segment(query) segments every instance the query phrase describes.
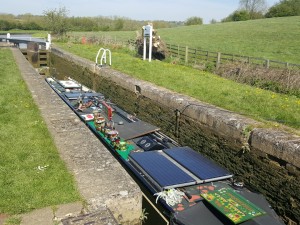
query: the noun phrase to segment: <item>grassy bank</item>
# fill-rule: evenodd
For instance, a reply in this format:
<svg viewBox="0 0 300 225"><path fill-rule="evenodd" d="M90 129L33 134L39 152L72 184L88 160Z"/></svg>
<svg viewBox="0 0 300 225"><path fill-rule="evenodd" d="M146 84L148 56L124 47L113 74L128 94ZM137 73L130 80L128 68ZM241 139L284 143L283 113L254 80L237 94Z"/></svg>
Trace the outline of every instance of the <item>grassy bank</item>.
<svg viewBox="0 0 300 225"><path fill-rule="evenodd" d="M81 200L79 194L76 189L72 175L68 172L64 163L60 158L57 150L37 107L34 103L30 92L21 77L10 50L6 49L0 48L0 69L1 73L0 78L0 154L0 213L13 214L17 214L27 212L37 208Z"/></svg>
<svg viewBox="0 0 300 225"><path fill-rule="evenodd" d="M139 79L145 80L177 92L191 96L197 99L247 116L267 123L273 126L285 125L296 129L300 129L300 99L295 97L271 92L234 82L206 72L201 71L188 67L157 61L147 62L135 57L129 52L124 52L124 50L112 50L113 68ZM60 46L73 53L80 56L94 61L96 55L99 47L95 45L65 44L59 44Z"/></svg>
<svg viewBox="0 0 300 225"><path fill-rule="evenodd" d="M263 58L293 63L300 64L300 16L287 17L245 21L213 24L196 26L185 26L173 28L159 29L158 33L165 42L182 46L188 46L191 48L196 48L211 51L234 54ZM105 36L114 39L121 40L136 39L136 31L126 31L122 32L118 31L116 32L74 32L70 33L70 37L80 37L84 36L100 38Z"/></svg>
<svg viewBox="0 0 300 225"><path fill-rule="evenodd" d="M159 33L166 42L202 49L212 51L250 56L282 61L300 64L300 28L300 16L296 17L289 17L254 20L244 21L238 22L222 23L200 26L188 26L176 28L159 30Z"/></svg>

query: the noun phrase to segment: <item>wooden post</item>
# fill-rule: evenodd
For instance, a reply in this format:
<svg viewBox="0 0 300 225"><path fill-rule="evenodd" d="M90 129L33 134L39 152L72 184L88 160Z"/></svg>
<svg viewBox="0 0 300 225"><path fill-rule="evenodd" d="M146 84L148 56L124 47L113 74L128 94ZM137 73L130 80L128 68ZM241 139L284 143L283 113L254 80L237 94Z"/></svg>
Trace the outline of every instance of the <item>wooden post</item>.
<svg viewBox="0 0 300 225"><path fill-rule="evenodd" d="M287 61L286 66L287 70L289 67L289 63Z"/></svg>
<svg viewBox="0 0 300 225"><path fill-rule="evenodd" d="M188 46L186 46L185 55L185 62L187 65L188 61Z"/></svg>
<svg viewBox="0 0 300 225"><path fill-rule="evenodd" d="M266 61L265 59L265 64L267 65L265 65L268 70L270 65L270 60L268 58Z"/></svg>
<svg viewBox="0 0 300 225"><path fill-rule="evenodd" d="M216 68L217 70L219 68L221 61L221 54L219 51L217 54Z"/></svg>
<svg viewBox="0 0 300 225"><path fill-rule="evenodd" d="M179 44L177 47L177 57L180 58L179 51Z"/></svg>

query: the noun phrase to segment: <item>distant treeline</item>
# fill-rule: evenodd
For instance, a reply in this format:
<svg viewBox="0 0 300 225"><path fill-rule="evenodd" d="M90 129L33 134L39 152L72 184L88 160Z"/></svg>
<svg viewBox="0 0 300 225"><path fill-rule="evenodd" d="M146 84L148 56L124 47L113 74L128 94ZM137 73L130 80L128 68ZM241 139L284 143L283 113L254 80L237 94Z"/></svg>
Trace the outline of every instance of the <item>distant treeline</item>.
<svg viewBox="0 0 300 225"><path fill-rule="evenodd" d="M105 17L101 16L95 17L67 17L68 11L65 7L60 7L62 8L45 11L43 15L38 15L26 14L15 16L12 14L0 14L0 30L4 31L16 29L25 30L41 30L50 31L55 34L63 35L70 31L131 31L140 30L142 26L150 22L151 22L156 29L163 28L170 28L185 25L199 25L203 24L203 18L196 16L192 16L185 21L140 21L122 17ZM236 10L225 18L220 21L224 22L241 21L258 19L276 17L300 16L300 0L281 0L270 8L266 9L266 0L239 0L240 6L238 10ZM216 19L212 19L209 23L217 23Z"/></svg>
<svg viewBox="0 0 300 225"><path fill-rule="evenodd" d="M240 0L240 8L229 15L225 18L221 20L221 22L244 21L248 20L261 19L266 18L281 17L300 16L300 0L281 0L266 10L265 5L266 7L266 0Z"/></svg>
<svg viewBox="0 0 300 225"><path fill-rule="evenodd" d="M98 17L69 17L65 18L65 21L69 30L74 31L131 31L138 30L150 21L139 21L121 17L104 17L100 16ZM29 14L15 16L11 14L0 14L0 30L4 31L16 29L27 30L48 30L47 22L45 16L40 16ZM169 28L183 25L185 22L175 21L151 21L155 28Z"/></svg>
<svg viewBox="0 0 300 225"><path fill-rule="evenodd" d="M44 20L44 16L35 16L30 14L26 14L17 16L15 16L11 14L0 14L0 29L1 31L5 31L14 29L27 30L44 30L45 24Z"/></svg>

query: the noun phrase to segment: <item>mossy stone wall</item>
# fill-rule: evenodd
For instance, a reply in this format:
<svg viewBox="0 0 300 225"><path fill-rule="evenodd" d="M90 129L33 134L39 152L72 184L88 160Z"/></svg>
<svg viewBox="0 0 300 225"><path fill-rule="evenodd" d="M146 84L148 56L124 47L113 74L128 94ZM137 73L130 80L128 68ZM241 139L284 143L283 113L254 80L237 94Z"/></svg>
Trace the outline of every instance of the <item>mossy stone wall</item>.
<svg viewBox="0 0 300 225"><path fill-rule="evenodd" d="M177 135L175 135L176 127L176 107L169 104L163 104L156 99L163 98L168 98L167 94L151 98L145 96L143 92L151 92L151 88L144 88L141 93L135 90L127 82L120 82L114 77L123 75L110 69L93 69L93 65L82 63L82 59L78 60L73 56L67 60L65 58L68 53L60 50L51 56L51 62L55 67L59 77L69 76L97 91L102 93L125 110L133 114L134 113L143 120L158 126L167 134L183 145L187 145L209 157L235 174L238 179L245 182L247 186L255 191L261 192L267 199L275 210L286 222L293 221L300 224L300 175L298 167L287 161L271 154L265 152L264 149L259 149L259 143L255 143L255 137L256 133L255 129L246 134L241 131L241 138L235 138L231 136L226 137L226 132L233 127L225 127L224 130L218 128L226 126L221 121L212 121L211 126L190 116L188 112L182 114L177 121L179 125ZM249 144L249 148L243 148L243 139ZM210 118L206 114L206 120L214 120L214 117ZM135 83L140 84L140 80ZM154 92L158 88L153 88ZM148 83L145 87L149 87Z"/></svg>

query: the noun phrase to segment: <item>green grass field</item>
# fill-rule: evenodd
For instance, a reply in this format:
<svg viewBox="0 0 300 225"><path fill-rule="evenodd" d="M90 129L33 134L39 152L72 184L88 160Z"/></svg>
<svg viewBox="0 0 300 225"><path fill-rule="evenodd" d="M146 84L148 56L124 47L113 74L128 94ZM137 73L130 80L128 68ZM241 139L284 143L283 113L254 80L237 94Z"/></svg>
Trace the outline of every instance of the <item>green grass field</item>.
<svg viewBox="0 0 300 225"><path fill-rule="evenodd" d="M236 22L222 23L194 26L185 26L158 30L158 35L167 43L210 51L242 55L256 57L260 57L268 59L300 64L300 16L296 16L294 17L288 17L265 19ZM91 36L100 37L105 36L113 39L122 40L135 39L136 35L136 32L130 31L126 32L73 32L69 35L78 37L87 36Z"/></svg>
<svg viewBox="0 0 300 225"><path fill-rule="evenodd" d="M68 171L64 163L60 158L57 150L37 107L32 98L31 94L22 78L13 58L11 51L7 49L0 48L0 105L0 190L0 213L13 214L18 214L30 211L34 209L39 208L77 201L81 199L75 185L73 177ZM44 171L41 167L45 167Z"/></svg>
<svg viewBox="0 0 300 225"><path fill-rule="evenodd" d="M277 127L281 124L298 129L300 128L300 99L296 97L276 93L237 83L206 72L191 68L186 66L176 65L159 61L153 61L149 63L133 56L133 53L122 49L112 49L112 54L113 68L139 79L145 80L177 92L191 96L197 99L253 118L257 120L262 121ZM94 45L68 44L58 43L62 48L77 55L94 61L95 57L100 46Z"/></svg>
<svg viewBox="0 0 300 225"><path fill-rule="evenodd" d="M176 29L168 29L160 30L159 34L164 38L166 42L175 43L181 45L189 45L189 47L200 48L206 50L226 53L230 53L276 60L296 63L300 64L300 16L296 17L292 17L265 19L239 22L222 23L200 26L192 26L180 27Z"/></svg>

